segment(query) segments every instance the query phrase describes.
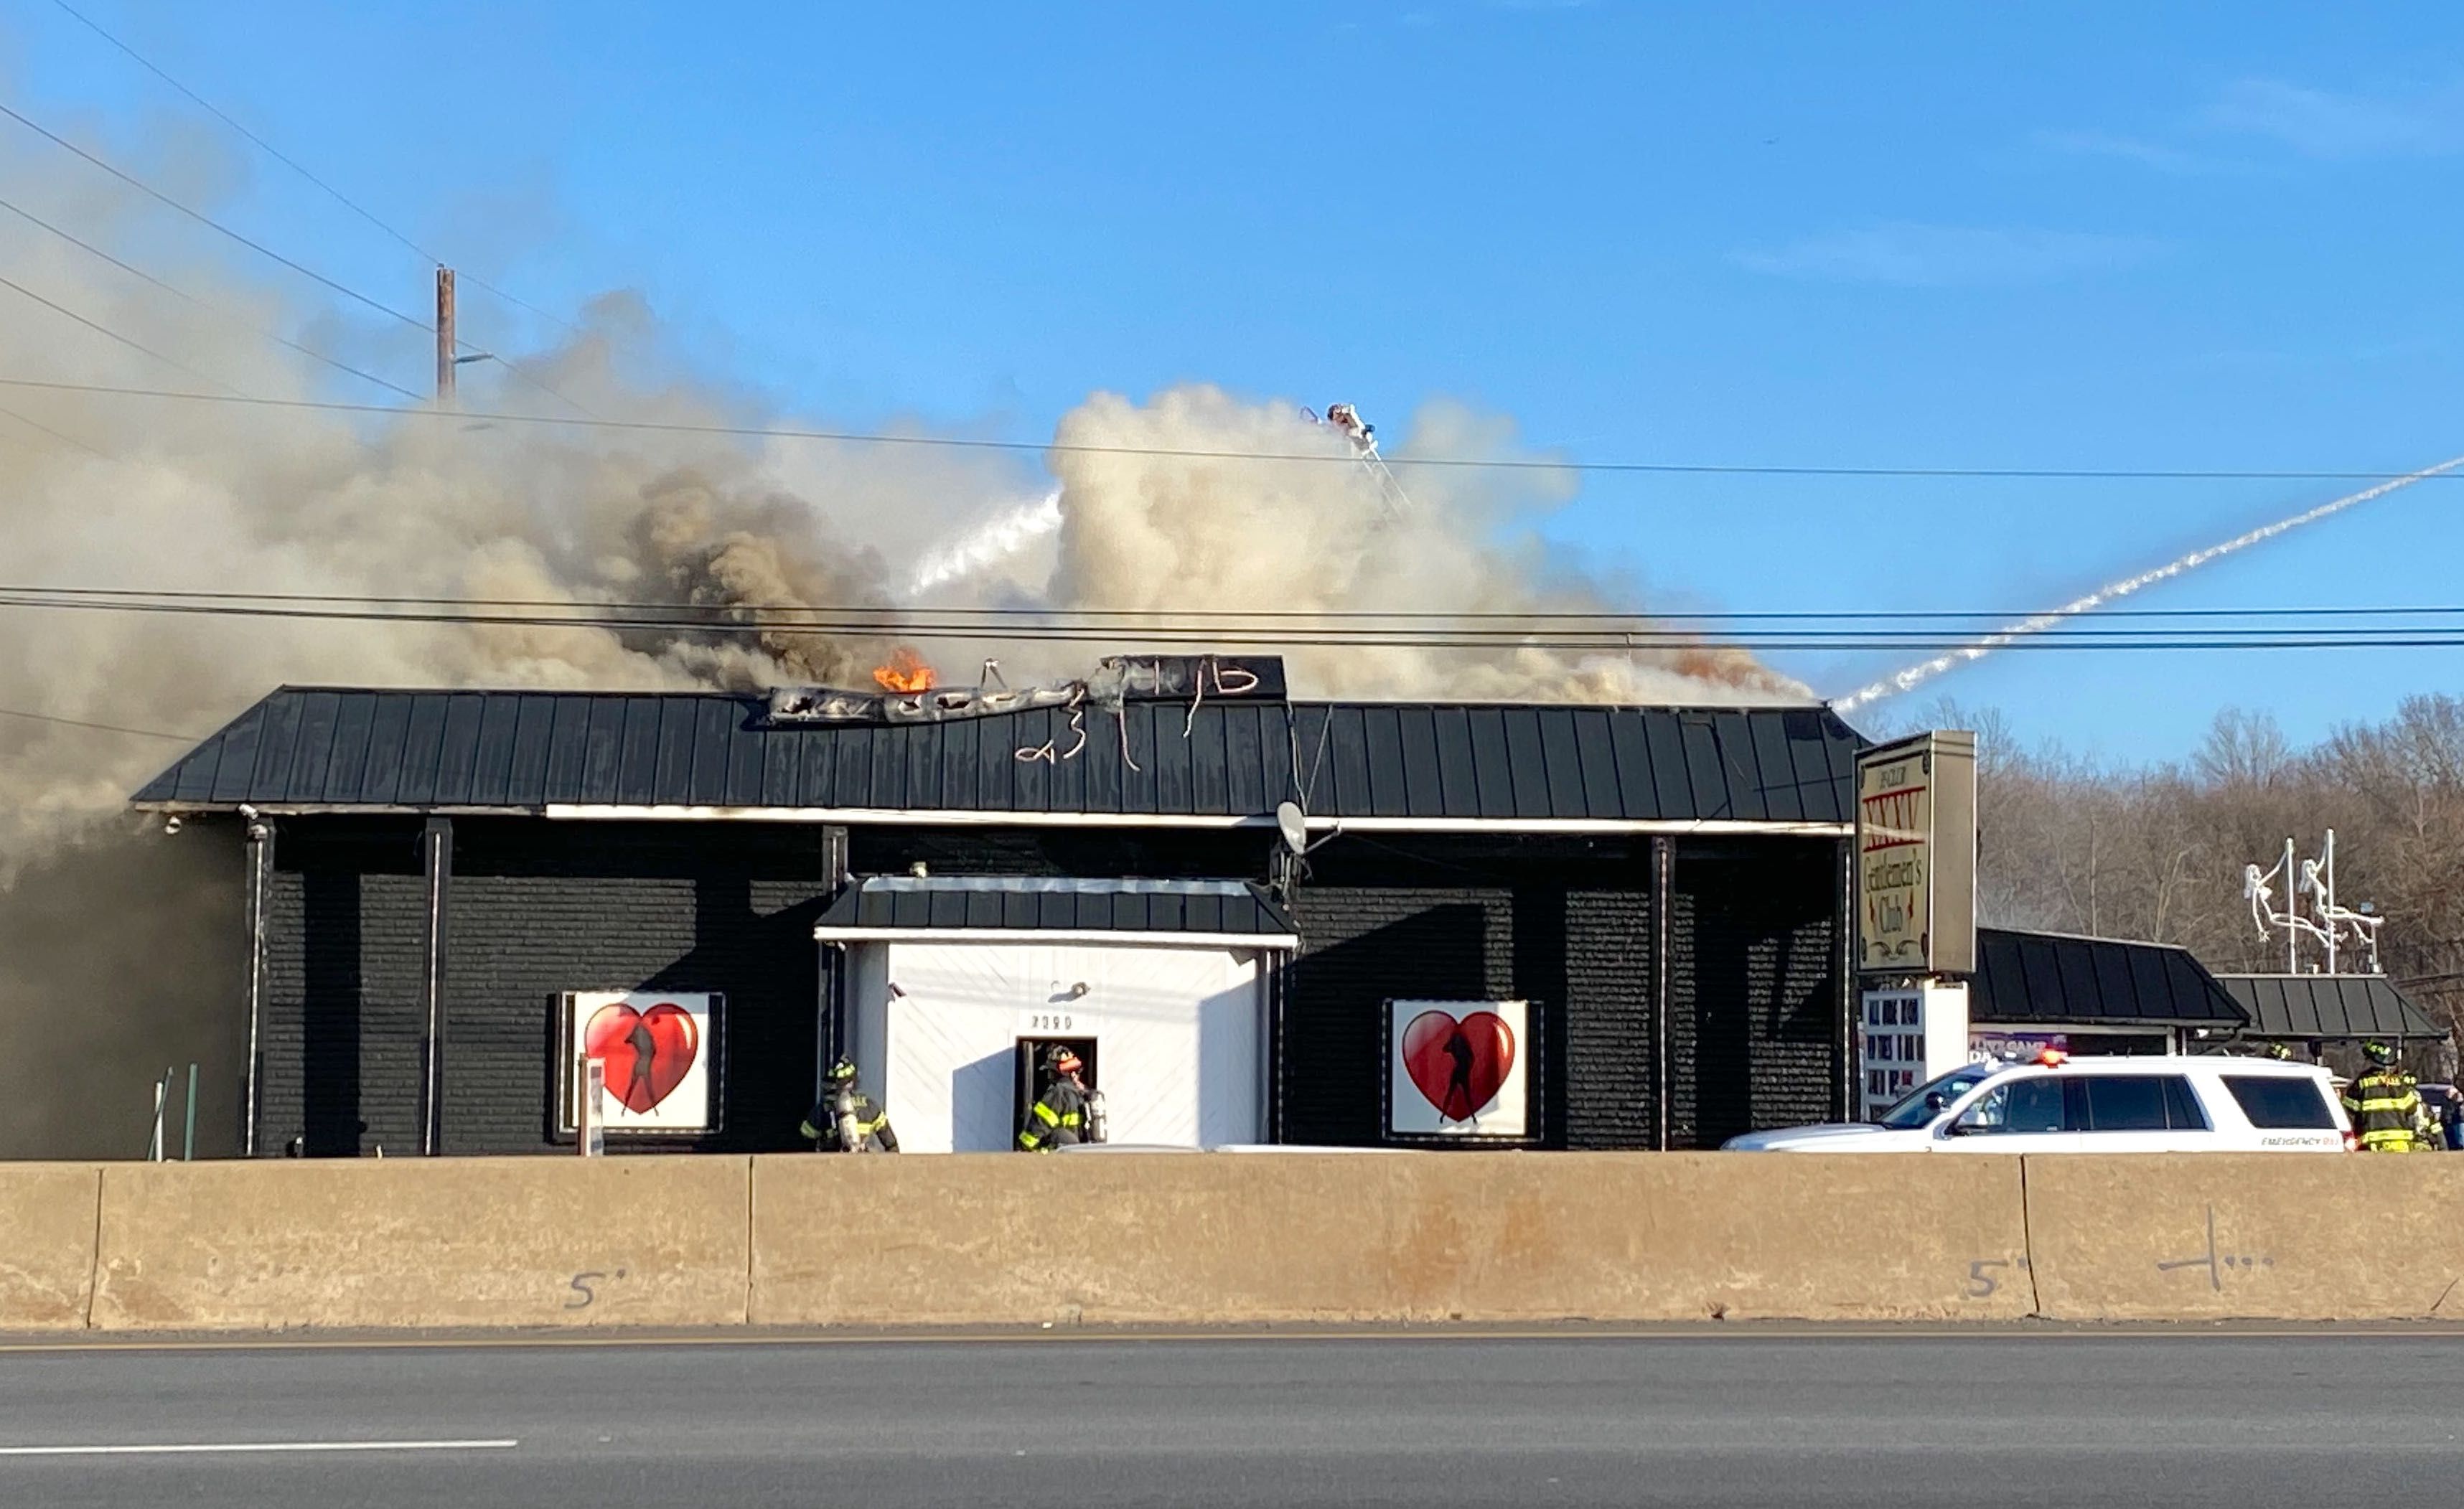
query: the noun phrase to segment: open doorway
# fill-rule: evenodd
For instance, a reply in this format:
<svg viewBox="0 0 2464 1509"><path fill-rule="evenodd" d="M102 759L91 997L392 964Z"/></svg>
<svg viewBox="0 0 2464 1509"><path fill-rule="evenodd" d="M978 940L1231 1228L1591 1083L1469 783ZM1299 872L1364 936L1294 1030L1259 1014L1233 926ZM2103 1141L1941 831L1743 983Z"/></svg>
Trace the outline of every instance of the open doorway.
<svg viewBox="0 0 2464 1509"><path fill-rule="evenodd" d="M1063 1046L1077 1056L1082 1063L1080 1078L1090 1093L1100 1087L1097 1039L1092 1037L1020 1037L1015 1043L1015 1096L1011 1118L1012 1129L1023 1127L1029 1110L1049 1088L1056 1076L1045 1061L1050 1049Z"/></svg>

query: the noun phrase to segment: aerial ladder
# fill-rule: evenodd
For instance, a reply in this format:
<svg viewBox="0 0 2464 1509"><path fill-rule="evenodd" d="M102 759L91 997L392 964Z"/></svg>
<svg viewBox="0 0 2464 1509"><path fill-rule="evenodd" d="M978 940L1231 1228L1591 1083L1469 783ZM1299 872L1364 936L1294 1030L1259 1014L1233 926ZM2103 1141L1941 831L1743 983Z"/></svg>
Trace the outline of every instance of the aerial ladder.
<svg viewBox="0 0 2464 1509"><path fill-rule="evenodd" d="M1353 404L1330 404L1323 418L1308 408L1302 411L1311 422L1336 431L1348 442L1357 462L1370 476L1381 498L1385 518L1397 518L1412 512L1411 501L1379 454L1373 426L1363 422Z"/></svg>

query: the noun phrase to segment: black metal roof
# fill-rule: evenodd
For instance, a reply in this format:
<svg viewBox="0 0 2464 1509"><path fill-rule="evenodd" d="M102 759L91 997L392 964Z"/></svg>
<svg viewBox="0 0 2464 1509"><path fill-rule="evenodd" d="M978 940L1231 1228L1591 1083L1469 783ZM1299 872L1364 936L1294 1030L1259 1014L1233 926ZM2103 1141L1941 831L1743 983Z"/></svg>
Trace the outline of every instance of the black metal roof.
<svg viewBox="0 0 2464 1509"><path fill-rule="evenodd" d="M817 921L816 936L826 938L884 931L963 930L1199 935L1257 939L1260 947L1289 947L1298 937L1293 921L1253 884L1220 881L1096 880L1015 877L873 877L847 889Z"/></svg>
<svg viewBox="0 0 2464 1509"><path fill-rule="evenodd" d="M2220 984L2253 1017L2253 1036L2287 1039L2436 1039L2449 1036L2384 976L2267 975L2219 975Z"/></svg>
<svg viewBox="0 0 2464 1509"><path fill-rule="evenodd" d="M760 695L282 688L239 716L134 795L143 807L538 812L553 807L811 809L865 813L1096 814L1189 820L1264 820L1282 799L1300 799L1312 817L1354 820L1597 820L1844 824L1851 815L1858 735L1826 708L1717 710L1413 703L1130 702L1122 710L1048 708L912 723L773 724Z"/></svg>
<svg viewBox="0 0 2464 1509"><path fill-rule="evenodd" d="M1969 988L1969 1020L1982 1024L2181 1024L2239 1027L2249 1019L2242 1007L2186 948L2146 943L1980 927L1977 936L1977 970Z"/></svg>

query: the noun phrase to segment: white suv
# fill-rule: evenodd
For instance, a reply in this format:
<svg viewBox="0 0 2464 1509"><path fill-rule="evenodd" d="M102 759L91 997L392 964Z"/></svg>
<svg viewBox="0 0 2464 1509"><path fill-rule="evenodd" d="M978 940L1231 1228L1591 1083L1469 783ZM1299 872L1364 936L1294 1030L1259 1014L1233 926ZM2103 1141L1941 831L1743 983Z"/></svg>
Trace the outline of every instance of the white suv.
<svg viewBox="0 0 2464 1509"><path fill-rule="evenodd" d="M1874 1123L1774 1129L1736 1137L1723 1146L1731 1150L1874 1152L1919 1151L2029 1153L2069 1152L2275 1151L2339 1152L2354 1147L2348 1122L2324 1067L2234 1057L2114 1057L2071 1059L2051 1052L2033 1061L1969 1064L1916 1088Z"/></svg>

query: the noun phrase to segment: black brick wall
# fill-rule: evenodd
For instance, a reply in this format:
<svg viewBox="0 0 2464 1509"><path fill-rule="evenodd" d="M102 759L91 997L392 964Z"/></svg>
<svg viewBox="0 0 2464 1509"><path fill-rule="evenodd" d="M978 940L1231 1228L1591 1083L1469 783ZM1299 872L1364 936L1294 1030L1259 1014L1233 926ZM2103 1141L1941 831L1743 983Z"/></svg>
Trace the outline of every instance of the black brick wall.
<svg viewBox="0 0 2464 1509"><path fill-rule="evenodd" d="M352 828L321 842L286 830L277 843L277 865L269 877L265 914L267 936L260 1031L259 1152L278 1156L297 1139L310 1156L347 1156L382 1148L397 1155L420 1150L418 1099L423 882L418 870L415 826L394 832Z"/></svg>
<svg viewBox="0 0 2464 1509"><path fill-rule="evenodd" d="M1727 1137L1757 1128L1824 1120L1836 1114L1837 973L1835 941L1837 861L1833 846L1772 842L1772 860L1690 856L1681 846L1673 883L1671 941L1671 1144L1679 1148L1715 1148Z"/></svg>
<svg viewBox="0 0 2464 1509"><path fill-rule="evenodd" d="M443 1071L443 1149L450 1154L550 1150L549 1114L555 995L572 989L664 989L724 994L725 1126L710 1138L658 1145L735 1150L790 1148L812 1092L819 978L812 927L830 890L820 828L584 824L464 820L456 823L454 874L449 893L446 1045ZM305 819L286 827L271 889L260 1150L274 1154L303 1132L311 1154L418 1150L421 908L414 829L390 842L322 840Z"/></svg>

